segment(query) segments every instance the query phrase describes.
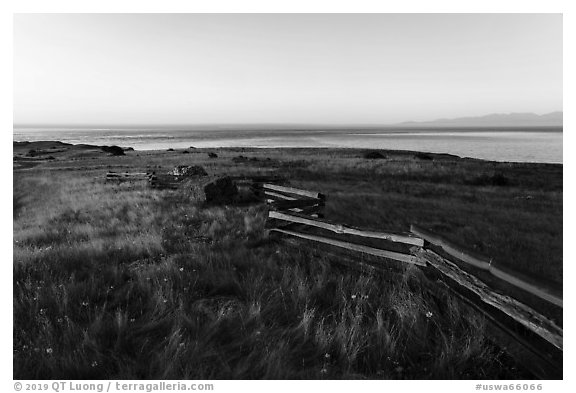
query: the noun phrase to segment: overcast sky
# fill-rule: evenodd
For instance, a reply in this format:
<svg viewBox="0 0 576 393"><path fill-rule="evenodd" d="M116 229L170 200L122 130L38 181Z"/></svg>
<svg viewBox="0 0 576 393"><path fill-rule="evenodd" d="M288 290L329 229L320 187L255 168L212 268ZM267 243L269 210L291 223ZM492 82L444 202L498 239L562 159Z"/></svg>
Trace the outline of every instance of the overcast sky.
<svg viewBox="0 0 576 393"><path fill-rule="evenodd" d="M18 14L14 20L14 124L151 124L222 124L265 123L376 124L511 112L548 112L562 110L562 15L556 14L158 14Z"/></svg>

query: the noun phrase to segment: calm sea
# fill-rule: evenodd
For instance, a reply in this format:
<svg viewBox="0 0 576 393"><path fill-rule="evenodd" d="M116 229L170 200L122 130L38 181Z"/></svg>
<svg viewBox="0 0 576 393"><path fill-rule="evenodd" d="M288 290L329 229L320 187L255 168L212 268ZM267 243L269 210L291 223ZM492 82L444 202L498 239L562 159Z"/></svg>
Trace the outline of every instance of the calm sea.
<svg viewBox="0 0 576 393"><path fill-rule="evenodd" d="M100 145L116 145L124 147L132 147L137 150L152 150L173 148L204 147L328 147L407 150L454 154L463 157L470 157L498 161L554 163L563 163L562 131L558 129L452 129L448 130L432 129L396 130L392 129L376 130L257 130L250 131L230 130L138 129L66 129L14 128L13 141L57 140L75 144L80 143Z"/></svg>

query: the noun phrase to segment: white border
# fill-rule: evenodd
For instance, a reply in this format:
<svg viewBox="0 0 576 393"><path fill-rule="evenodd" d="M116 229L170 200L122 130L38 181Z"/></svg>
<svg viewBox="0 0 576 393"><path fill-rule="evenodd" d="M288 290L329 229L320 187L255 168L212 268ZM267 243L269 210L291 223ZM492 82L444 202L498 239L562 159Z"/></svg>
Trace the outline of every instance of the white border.
<svg viewBox="0 0 576 393"><path fill-rule="evenodd" d="M106 12L122 13L213 12L247 13L252 12L325 12L348 13L368 12L425 13L504 13L511 12L534 13L564 13L564 131L564 224L564 256L570 255L570 241L575 232L570 229L574 216L574 209L571 204L574 191L573 161L571 156L573 124L572 105L574 101L572 86L576 86L573 75L576 65L574 61L574 43L576 20L570 1L549 0L545 1L528 0L522 1L488 0L474 2L439 0L409 0L392 2L355 0L351 1L328 1L296 0L281 2L258 0L206 0L202 1L180 0L103 0L90 2L77 0L10 0L1 3L2 10L0 22L2 50L3 56L0 62L2 83L1 113L3 161L1 168L4 176L12 181L11 147L12 143L12 91L7 87L12 85L12 57L13 13L38 13L79 12L83 13ZM217 381L217 392L234 391L249 389L254 392L274 390L286 392L296 389L310 391L325 389L344 391L359 389L366 391L382 392L386 389L407 389L421 391L438 388L445 392L463 392L474 391L475 381L298 381L285 382L265 381ZM3 278L1 310L3 316L1 348L1 370L3 391L13 391L12 370L12 249L11 200L9 195L2 195L2 234L0 238L3 254L1 272ZM563 329L568 332L565 338L564 382L543 381L545 391L576 391L575 376L571 371L574 359L574 328L573 307L574 291L570 284L575 270L570 258L564 265L566 309Z"/></svg>

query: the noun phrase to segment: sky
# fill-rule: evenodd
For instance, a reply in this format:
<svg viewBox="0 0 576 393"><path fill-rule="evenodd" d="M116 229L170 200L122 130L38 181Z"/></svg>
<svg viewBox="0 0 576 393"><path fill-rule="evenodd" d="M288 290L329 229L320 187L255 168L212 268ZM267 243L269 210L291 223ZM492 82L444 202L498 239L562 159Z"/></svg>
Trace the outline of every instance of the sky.
<svg viewBox="0 0 576 393"><path fill-rule="evenodd" d="M540 114L562 110L562 14L15 14L14 22L14 125L173 125L236 124L346 124L373 125L512 112L534 112Z"/></svg>

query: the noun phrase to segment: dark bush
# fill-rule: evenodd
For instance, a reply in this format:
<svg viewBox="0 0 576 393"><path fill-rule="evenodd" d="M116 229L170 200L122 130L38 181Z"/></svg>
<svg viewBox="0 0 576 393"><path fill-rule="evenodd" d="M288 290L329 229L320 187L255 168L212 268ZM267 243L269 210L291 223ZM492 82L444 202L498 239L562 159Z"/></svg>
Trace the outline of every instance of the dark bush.
<svg viewBox="0 0 576 393"><path fill-rule="evenodd" d="M363 158L368 159L383 159L387 158L387 157L378 151L372 151L365 153L363 156Z"/></svg>
<svg viewBox="0 0 576 393"><path fill-rule="evenodd" d="M238 155L240 156L233 157L232 160L232 161L236 163L243 162L247 160L248 160L248 158L242 155Z"/></svg>
<svg viewBox="0 0 576 393"><path fill-rule="evenodd" d="M427 153L420 152L416 152L418 153L415 153L414 157L418 159L425 160L433 160L433 156Z"/></svg>
<svg viewBox="0 0 576 393"><path fill-rule="evenodd" d="M109 153L114 156L121 156L125 155L124 151L121 147L113 145L114 146L102 146L101 149L102 150L105 152Z"/></svg>
<svg viewBox="0 0 576 393"><path fill-rule="evenodd" d="M491 175L483 174L465 182L466 184L478 186L508 186L511 180L501 173L495 173Z"/></svg>
<svg viewBox="0 0 576 393"><path fill-rule="evenodd" d="M186 150L185 150L181 153L184 154L189 154L190 152Z"/></svg>
<svg viewBox="0 0 576 393"><path fill-rule="evenodd" d="M496 186L505 186L509 185L509 180L507 177L500 173L496 173L498 174L493 175L491 179L492 180L492 184Z"/></svg>
<svg viewBox="0 0 576 393"><path fill-rule="evenodd" d="M216 158L219 156L215 153L211 152L208 153L209 158Z"/></svg>
<svg viewBox="0 0 576 393"><path fill-rule="evenodd" d="M166 150L168 151L174 151L174 149L173 148L169 148L169 149Z"/></svg>

